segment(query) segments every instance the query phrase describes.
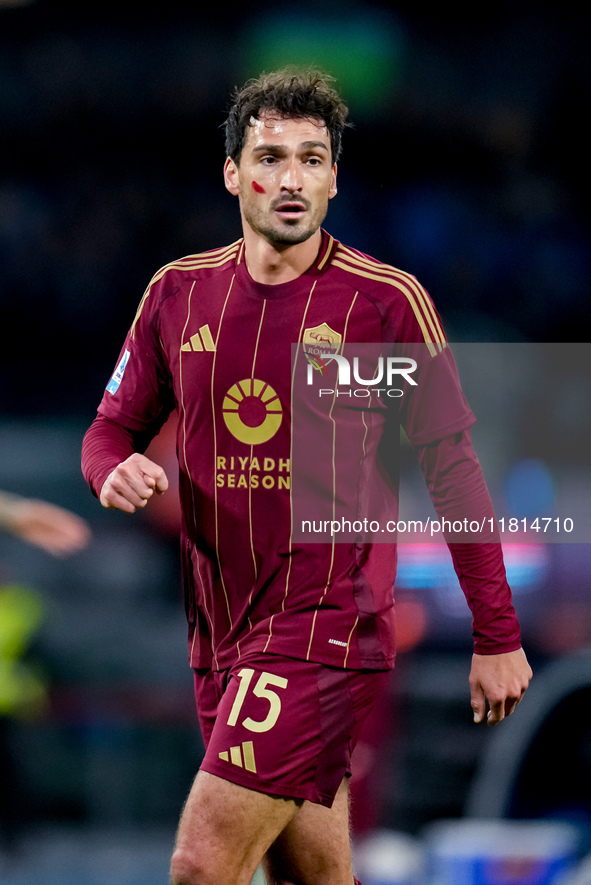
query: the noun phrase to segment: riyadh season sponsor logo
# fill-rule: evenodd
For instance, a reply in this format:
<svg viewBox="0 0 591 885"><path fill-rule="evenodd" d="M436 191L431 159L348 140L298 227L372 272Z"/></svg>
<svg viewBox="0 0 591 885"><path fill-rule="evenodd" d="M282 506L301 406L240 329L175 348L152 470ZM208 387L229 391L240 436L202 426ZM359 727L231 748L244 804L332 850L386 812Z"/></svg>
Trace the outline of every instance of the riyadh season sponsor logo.
<svg viewBox="0 0 591 885"><path fill-rule="evenodd" d="M275 390L266 381L246 378L232 385L225 395L222 405L222 412L225 424L232 435L239 441L248 445L257 445L268 441L275 435L281 425L283 413L281 403Z"/></svg>
<svg viewBox="0 0 591 885"><path fill-rule="evenodd" d="M283 409L278 395L274 388L265 381L254 378L247 378L233 384L225 394L222 405L222 416L228 430L236 440L251 448L270 441L278 431L283 419ZM286 457L257 456L252 450L248 455L221 454L217 456L216 471L216 487L229 489L291 489L289 449Z"/></svg>

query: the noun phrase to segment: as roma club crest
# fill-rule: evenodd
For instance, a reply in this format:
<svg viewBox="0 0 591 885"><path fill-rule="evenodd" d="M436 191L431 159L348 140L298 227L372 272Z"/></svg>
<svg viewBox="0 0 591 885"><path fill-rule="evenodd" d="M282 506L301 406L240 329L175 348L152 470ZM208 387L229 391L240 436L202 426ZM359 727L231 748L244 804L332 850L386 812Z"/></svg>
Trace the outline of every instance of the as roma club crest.
<svg viewBox="0 0 591 885"><path fill-rule="evenodd" d="M302 340L304 353L313 357L329 357L338 353L342 340L342 336L331 328L328 324L324 323L315 327L305 329Z"/></svg>

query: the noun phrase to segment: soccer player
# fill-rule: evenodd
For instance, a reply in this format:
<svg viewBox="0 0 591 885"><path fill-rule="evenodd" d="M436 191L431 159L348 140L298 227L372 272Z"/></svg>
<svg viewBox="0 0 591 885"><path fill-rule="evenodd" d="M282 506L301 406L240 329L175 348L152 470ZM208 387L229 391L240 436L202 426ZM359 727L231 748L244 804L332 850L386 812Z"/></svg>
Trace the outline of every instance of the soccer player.
<svg viewBox="0 0 591 885"><path fill-rule="evenodd" d="M427 293L413 277L339 243L320 227L337 189L337 164L348 111L327 77L311 71L282 71L260 77L236 91L226 124L225 187L238 198L244 237L228 246L177 260L158 271L146 290L83 448L83 473L104 507L133 513L168 488L165 472L141 453L174 408L178 416L177 443L183 516L182 557L190 659L206 753L182 813L171 868L172 885L247 885L261 861L269 882L305 885L353 885L349 835L347 776L360 725L373 705L394 662L393 583L395 575L395 544L373 544L370 539L308 543L294 532L296 477L292 485L294 394L305 358L292 360L291 344L299 342L324 373L326 389L335 388L337 355L354 342L408 342L425 350L417 365L419 385L406 384L402 401L376 396L350 404L333 395L330 407L314 405L315 417L330 443L334 470L323 470L324 452L310 466L327 484L335 502L356 491L354 462L378 466L388 414L395 414L415 447L438 513L491 519L492 507L468 433L474 418L462 394L440 319ZM470 681L475 720L495 724L514 710L530 680L498 543L450 543L454 565L473 613L475 645Z"/></svg>

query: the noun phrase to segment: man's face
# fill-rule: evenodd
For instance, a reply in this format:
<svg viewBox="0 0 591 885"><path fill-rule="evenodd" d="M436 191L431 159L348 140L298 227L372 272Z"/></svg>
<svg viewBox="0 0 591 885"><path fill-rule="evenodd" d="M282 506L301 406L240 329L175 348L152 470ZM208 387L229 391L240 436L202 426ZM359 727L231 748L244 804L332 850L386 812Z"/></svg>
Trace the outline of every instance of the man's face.
<svg viewBox="0 0 591 885"><path fill-rule="evenodd" d="M274 245L292 245L305 241L318 229L325 217L329 200L336 195L336 165L332 164L330 137L327 129L321 121L310 119L292 119L267 114L251 122L238 166L228 157L224 171L226 186L231 193L239 196L243 219L253 230Z"/></svg>

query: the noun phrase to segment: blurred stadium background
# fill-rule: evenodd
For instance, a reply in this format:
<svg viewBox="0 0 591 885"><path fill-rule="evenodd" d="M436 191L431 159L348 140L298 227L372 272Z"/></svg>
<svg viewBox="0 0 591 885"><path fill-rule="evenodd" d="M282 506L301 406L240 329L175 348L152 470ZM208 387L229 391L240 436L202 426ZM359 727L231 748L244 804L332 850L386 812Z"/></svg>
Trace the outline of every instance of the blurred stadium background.
<svg viewBox="0 0 591 885"><path fill-rule="evenodd" d="M584 6L503 1L491 6L373 2L207 7L177 0L145 7L126 1L1 0L0 5L0 453L0 489L43 498L74 510L92 523L93 541L81 555L59 562L11 537L0 535L0 600L7 587L34 594L43 607L40 621L23 630L21 660L45 689L36 709L0 711L0 881L9 885L154 885L165 882L176 820L202 752L194 711L178 573L175 507L152 508L132 519L102 511L79 475L79 449L142 293L154 270L176 257L229 243L241 234L236 204L222 186L224 115L230 91L248 77L289 62L313 62L333 74L349 102L355 127L347 133L339 174L340 190L325 224L341 240L415 274L433 295L452 341L520 345L591 341L589 153L585 116L591 94L590 33ZM518 537L506 553L526 644L539 684L501 735L471 725L468 691L470 619L442 548L403 547L398 594L401 652L389 695L371 723L358 757L353 815L359 847L387 834L370 852L387 860L381 881L412 885L417 853L443 837L428 830L434 821L479 818L559 820L577 825L577 859L589 851L591 838L591 562L588 536L568 545ZM517 367L526 380L516 401L511 371L468 373L469 397L478 417L475 439L494 498L508 515L569 514L589 519L589 349L564 347L561 360ZM547 869L512 864L485 881L539 885L556 881ZM410 466L404 494L410 508L420 485ZM395 871L387 838L395 835L399 869ZM158 456L171 458L170 438L161 440ZM452 881L473 882L466 871Z"/></svg>

